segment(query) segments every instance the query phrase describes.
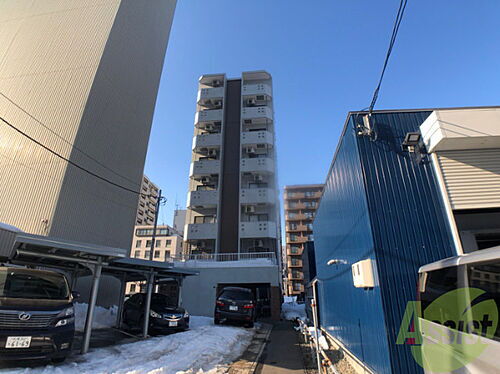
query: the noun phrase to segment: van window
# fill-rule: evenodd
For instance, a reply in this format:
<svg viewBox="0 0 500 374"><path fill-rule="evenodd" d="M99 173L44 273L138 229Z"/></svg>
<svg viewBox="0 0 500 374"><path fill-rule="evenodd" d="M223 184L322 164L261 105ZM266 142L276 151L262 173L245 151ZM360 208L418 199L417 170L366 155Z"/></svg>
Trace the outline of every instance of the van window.
<svg viewBox="0 0 500 374"><path fill-rule="evenodd" d="M55 273L30 271L25 269L4 269L0 271L0 297L34 299L43 299L62 300L69 298L69 288L63 275Z"/></svg>
<svg viewBox="0 0 500 374"><path fill-rule="evenodd" d="M500 262L497 260L493 261L477 264L471 264L467 266L467 272L469 283L469 287L478 288L487 292L483 295L482 295L475 301L479 302L488 299L492 299L496 302L497 308L500 308ZM494 338L495 340L500 341L500 323L495 333Z"/></svg>
<svg viewBox="0 0 500 374"><path fill-rule="evenodd" d="M428 272L426 277L425 288L422 289L420 295L422 310L423 311L435 300L444 294L450 291L455 290L459 287L458 277L459 271L463 271L463 266L458 267L449 267Z"/></svg>
<svg viewBox="0 0 500 374"><path fill-rule="evenodd" d="M253 299L252 294L252 293L248 291L238 290L225 290L220 296L220 298L238 301L242 301L251 300Z"/></svg>

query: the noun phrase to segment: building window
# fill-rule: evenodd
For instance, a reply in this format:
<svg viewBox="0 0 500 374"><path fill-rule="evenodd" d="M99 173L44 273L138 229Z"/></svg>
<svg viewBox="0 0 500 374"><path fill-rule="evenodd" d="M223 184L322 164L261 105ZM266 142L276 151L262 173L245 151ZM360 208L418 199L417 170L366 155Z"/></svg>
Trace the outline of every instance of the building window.
<svg viewBox="0 0 500 374"><path fill-rule="evenodd" d="M149 259L151 251L150 253L150 250L146 250L145 253L145 258L148 259Z"/></svg>
<svg viewBox="0 0 500 374"><path fill-rule="evenodd" d="M300 260L296 258L292 258L291 260L291 264L294 266L299 266L300 264Z"/></svg>
<svg viewBox="0 0 500 374"><path fill-rule="evenodd" d="M307 237L308 241L314 241L314 237L313 234L309 234Z"/></svg>
<svg viewBox="0 0 500 374"><path fill-rule="evenodd" d="M154 250L154 258L159 258L160 256L160 251L156 250L155 252Z"/></svg>
<svg viewBox="0 0 500 374"><path fill-rule="evenodd" d="M296 209L298 204L296 203L298 202L289 202L288 205L289 208L292 209Z"/></svg>
<svg viewBox="0 0 500 374"><path fill-rule="evenodd" d="M308 218L314 218L314 212L304 212L305 217Z"/></svg>
<svg viewBox="0 0 500 374"><path fill-rule="evenodd" d="M297 230L298 225L295 223L290 223L289 225L289 229L292 230Z"/></svg>
<svg viewBox="0 0 500 374"><path fill-rule="evenodd" d="M149 248L151 247L152 241L153 240L147 240L146 243L146 247Z"/></svg>
<svg viewBox="0 0 500 374"><path fill-rule="evenodd" d="M312 231L313 230L313 226L312 223L307 223L309 224L306 224L307 229Z"/></svg>
<svg viewBox="0 0 500 374"><path fill-rule="evenodd" d="M290 248L290 252L293 254L298 254L300 250L300 247L295 245L292 245Z"/></svg>
<svg viewBox="0 0 500 374"><path fill-rule="evenodd" d="M142 240L137 240L136 243L135 247L138 248L140 248L142 244Z"/></svg>
<svg viewBox="0 0 500 374"><path fill-rule="evenodd" d="M140 256L140 250L136 250L134 253L134 257L137 258L141 257Z"/></svg>
<svg viewBox="0 0 500 374"><path fill-rule="evenodd" d="M290 241L297 241L299 237L297 234L290 234L289 237Z"/></svg>
<svg viewBox="0 0 500 374"><path fill-rule="evenodd" d="M135 292L136 288L136 285L135 284L131 284L130 288L130 292Z"/></svg>
<svg viewBox="0 0 500 374"><path fill-rule="evenodd" d="M196 216L198 217L194 217L194 222L195 224L208 223L215 223L215 217L213 216Z"/></svg>
<svg viewBox="0 0 500 374"><path fill-rule="evenodd" d="M161 240L156 240L155 243L155 247L160 247L161 245Z"/></svg>
<svg viewBox="0 0 500 374"><path fill-rule="evenodd" d="M293 289L296 291L302 291L302 287L301 283L295 282L293 284Z"/></svg>
<svg viewBox="0 0 500 374"><path fill-rule="evenodd" d="M288 217L291 219L293 219L297 217L297 213L288 213Z"/></svg>
<svg viewBox="0 0 500 374"><path fill-rule="evenodd" d="M169 251L165 251L165 260L169 259L171 255L170 253L172 252Z"/></svg>
<svg viewBox="0 0 500 374"><path fill-rule="evenodd" d="M317 204L316 202L304 202L305 207L308 208L316 208Z"/></svg>
<svg viewBox="0 0 500 374"><path fill-rule="evenodd" d="M167 247L171 246L172 240L166 240L165 245Z"/></svg>

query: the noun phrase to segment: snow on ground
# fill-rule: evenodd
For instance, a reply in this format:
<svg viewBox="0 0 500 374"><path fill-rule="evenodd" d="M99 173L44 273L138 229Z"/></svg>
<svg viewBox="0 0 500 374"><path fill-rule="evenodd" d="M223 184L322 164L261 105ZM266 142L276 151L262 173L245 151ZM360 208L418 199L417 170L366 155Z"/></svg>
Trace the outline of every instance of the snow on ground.
<svg viewBox="0 0 500 374"><path fill-rule="evenodd" d="M86 356L76 356L64 364L56 366L50 365L42 367L0 370L2 374L92 374L96 373L111 374L218 374L225 373L229 364L238 358L249 344L255 330L229 326L214 326L212 318L206 317L191 316L191 327L189 331L163 336L155 337L142 341L92 350Z"/></svg>
<svg viewBox="0 0 500 374"><path fill-rule="evenodd" d="M113 306L108 309L99 306L95 306L94 313L93 324L93 329L100 329L115 326L117 317L118 310L117 306ZM75 327L76 331L83 331L85 323L88 306L88 304L84 303L74 303L75 311Z"/></svg>
<svg viewBox="0 0 500 374"><path fill-rule="evenodd" d="M291 320L300 319L305 321L306 319L305 304L299 304L294 301L290 301L292 302L284 302L282 305L282 314L283 318L287 320Z"/></svg>

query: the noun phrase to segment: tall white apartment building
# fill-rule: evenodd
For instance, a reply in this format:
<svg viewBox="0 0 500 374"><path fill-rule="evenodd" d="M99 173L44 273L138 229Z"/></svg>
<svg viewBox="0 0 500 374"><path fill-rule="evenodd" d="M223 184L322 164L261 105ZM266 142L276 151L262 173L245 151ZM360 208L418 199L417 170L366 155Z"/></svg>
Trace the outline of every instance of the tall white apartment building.
<svg viewBox="0 0 500 374"><path fill-rule="evenodd" d="M271 75L264 71L243 72L242 78L227 78L225 74L213 74L200 76L199 82L190 174L185 233L185 248L188 253L232 253L279 252L280 234L280 219L276 169L275 132L272 81Z"/></svg>
<svg viewBox="0 0 500 374"><path fill-rule="evenodd" d="M163 63L177 0L147 1L107 0L69 1L65 0L1 0L0 6L0 116L27 135L26 137L0 120L0 221L18 227L25 232L126 249L131 243L138 200L146 153ZM60 159L39 144L53 150L70 162Z"/></svg>

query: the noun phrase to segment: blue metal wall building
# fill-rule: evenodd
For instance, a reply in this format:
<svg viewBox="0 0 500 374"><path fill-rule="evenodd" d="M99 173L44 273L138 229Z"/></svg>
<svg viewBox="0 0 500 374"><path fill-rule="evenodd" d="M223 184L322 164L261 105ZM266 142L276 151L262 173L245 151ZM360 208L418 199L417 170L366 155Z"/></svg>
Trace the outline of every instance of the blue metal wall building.
<svg viewBox="0 0 500 374"><path fill-rule="evenodd" d="M419 131L419 127L431 112L427 111L381 111L373 113L371 120L374 136L358 135L355 123L362 119L358 113L350 113L327 177L324 193L314 223L317 275L319 282L319 300L322 327L342 344L369 368L377 373L421 373L422 369L413 360L409 347L395 344L401 321L407 302L416 298L417 273L419 266L456 254L439 189L430 160L426 155L419 163L407 152L402 150L401 145L407 132ZM369 258L375 263L376 287L367 290L354 287L351 269L351 264ZM338 260L336 264L327 265L328 260Z"/></svg>

